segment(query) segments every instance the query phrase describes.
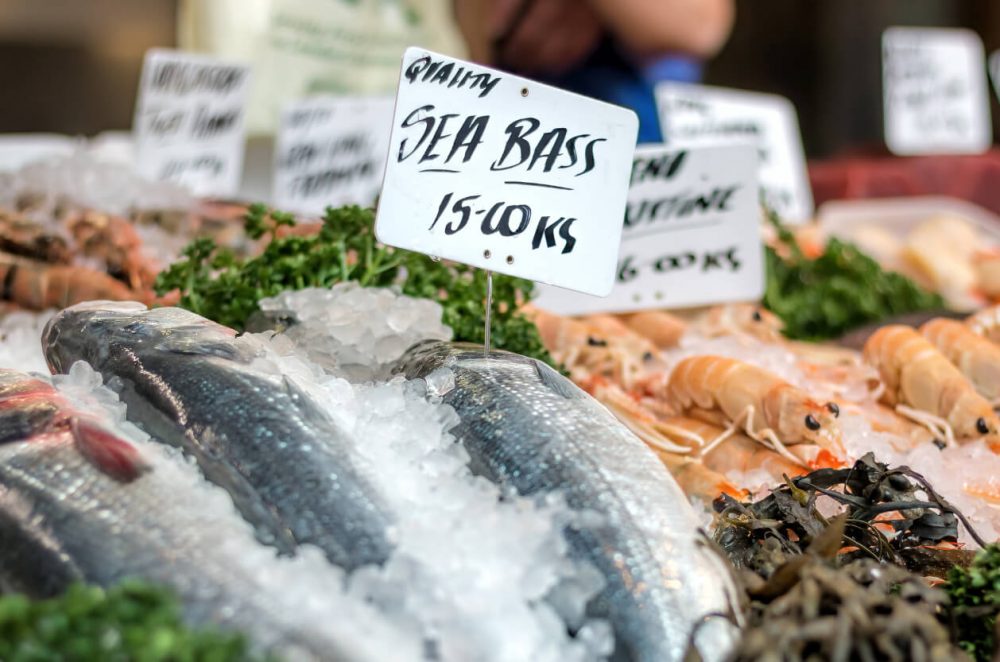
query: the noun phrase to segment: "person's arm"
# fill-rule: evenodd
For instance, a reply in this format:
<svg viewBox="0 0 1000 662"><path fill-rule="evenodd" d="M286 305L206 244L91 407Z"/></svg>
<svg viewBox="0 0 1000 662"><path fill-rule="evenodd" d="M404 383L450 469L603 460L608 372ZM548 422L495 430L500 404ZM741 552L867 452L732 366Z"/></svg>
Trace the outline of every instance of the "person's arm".
<svg viewBox="0 0 1000 662"><path fill-rule="evenodd" d="M604 24L614 35L617 41L635 54L641 56L660 54L673 51L704 57L715 55L722 48L731 31L735 14L734 0L587 0Z"/></svg>

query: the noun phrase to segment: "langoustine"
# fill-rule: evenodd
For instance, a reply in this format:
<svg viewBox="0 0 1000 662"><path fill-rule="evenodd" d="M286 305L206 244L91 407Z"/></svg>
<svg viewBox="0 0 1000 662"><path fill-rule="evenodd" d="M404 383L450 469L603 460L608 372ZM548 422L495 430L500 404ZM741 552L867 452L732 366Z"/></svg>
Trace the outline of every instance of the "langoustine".
<svg viewBox="0 0 1000 662"><path fill-rule="evenodd" d="M925 323L920 329L921 334L933 344L950 362L956 366L982 396L995 405L1000 401L1000 347L974 332L966 325L958 321L942 318L938 318Z"/></svg>
<svg viewBox="0 0 1000 662"><path fill-rule="evenodd" d="M661 376L647 382L650 394L664 399L679 413L726 426L726 432L707 444L706 450L723 441L740 428L751 438L766 445L795 464L802 464L801 460L787 450L787 444L814 443L841 457L843 452L835 419L840 410L835 403L818 403L804 391L762 368L730 358L710 355L700 355L684 359L677 364L666 380Z"/></svg>
<svg viewBox="0 0 1000 662"><path fill-rule="evenodd" d="M102 272L85 267L44 263L0 254L0 299L31 310L44 310L50 308L64 308L83 301L96 300L125 301L148 298L134 291L116 279Z"/></svg>
<svg viewBox="0 0 1000 662"><path fill-rule="evenodd" d="M925 425L949 443L985 437L988 444L995 451L1000 451L1000 421L987 400L982 397L960 371L926 339L908 326L890 325L880 329L869 338L864 347L864 358L878 369L885 387L881 397L884 403L895 408L901 413Z"/></svg>

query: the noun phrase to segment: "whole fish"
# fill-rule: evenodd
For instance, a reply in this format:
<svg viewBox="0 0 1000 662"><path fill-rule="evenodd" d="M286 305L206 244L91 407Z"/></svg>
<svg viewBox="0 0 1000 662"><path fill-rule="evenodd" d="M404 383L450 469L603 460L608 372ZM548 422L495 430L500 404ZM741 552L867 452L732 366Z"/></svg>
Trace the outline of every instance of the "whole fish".
<svg viewBox="0 0 1000 662"><path fill-rule="evenodd" d="M403 658L414 659L419 655L419 641L408 647L389 625L377 622L366 605L347 599L342 592L343 573L327 564L318 552L293 558L276 558L273 549L259 545L249 524L233 511L231 500L221 490L205 482L198 470L170 451L123 429L95 418L97 406L76 410L47 381L0 369L0 420L4 421L0 457L0 589L42 599L62 593L71 583L82 582L108 587L130 577L169 587L179 598L186 621L200 627L210 625L245 632L259 647L289 656L313 659L379 659L368 634L394 640ZM357 636L367 627L374 631ZM303 586L312 592L303 597Z"/></svg>
<svg viewBox="0 0 1000 662"><path fill-rule="evenodd" d="M480 346L434 342L417 345L402 358L397 369L409 378L428 377L428 391L439 395L455 409L462 422L452 431L469 453L473 470L493 481L511 486L522 496L560 490L571 508L597 514L564 531L574 555L591 561L604 576L607 586L588 606L588 614L609 619L615 633L615 659L647 661L682 660L692 639L704 660L725 659L735 642L735 629L725 618L733 613L737 592L725 561L707 544L686 497L654 454L595 400L548 366L527 357L496 351L485 357ZM449 369L455 382L439 371Z"/></svg>
<svg viewBox="0 0 1000 662"><path fill-rule="evenodd" d="M261 541L289 554L298 544L311 543L323 549L332 563L349 570L365 564L384 562L390 550L387 534L389 519L373 488L350 457L350 442L318 402L288 378L250 365L263 349L251 343L237 341L234 331L180 308L147 309L136 303L90 302L66 309L50 320L41 339L51 371L66 373L75 361L86 361L120 392L130 418L154 438L179 447L194 456L208 479L226 489L244 516L256 527Z"/></svg>

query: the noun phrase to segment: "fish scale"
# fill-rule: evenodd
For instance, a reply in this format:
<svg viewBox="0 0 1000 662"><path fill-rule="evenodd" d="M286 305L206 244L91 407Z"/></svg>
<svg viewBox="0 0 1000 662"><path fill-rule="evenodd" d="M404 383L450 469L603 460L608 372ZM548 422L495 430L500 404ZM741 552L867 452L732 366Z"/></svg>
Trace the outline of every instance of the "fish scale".
<svg viewBox="0 0 1000 662"><path fill-rule="evenodd" d="M735 607L737 591L723 559L708 546L684 494L652 452L596 401L549 367L533 359L496 351L486 358L479 346L433 342L414 346L399 363L398 370L410 378L425 377L444 367L454 374L454 386L440 396L457 411L461 423L452 431L469 453L473 470L497 483L512 486L522 496L561 491L572 509L596 514L568 527L565 534L575 557L591 561L606 579L605 589L588 605L588 614L610 620L616 638L615 659L646 661L683 660L692 631L699 626L698 647L704 660L724 659L735 643L734 629L722 618L707 618L711 614L730 614Z"/></svg>
<svg viewBox="0 0 1000 662"><path fill-rule="evenodd" d="M384 562L390 551L387 531L391 520L375 491L353 461L349 440L318 402L285 377L264 372L250 365L256 357L254 345L237 342L232 331L187 311L170 308L147 310L132 304L87 303L64 310L50 321L42 337L46 358L52 370L66 372L79 359L87 362L118 390L129 418L156 439L177 446L193 456L208 479L227 490L245 518L255 526L261 541L289 554L300 544L311 543L321 548L332 563L349 570L368 564Z"/></svg>

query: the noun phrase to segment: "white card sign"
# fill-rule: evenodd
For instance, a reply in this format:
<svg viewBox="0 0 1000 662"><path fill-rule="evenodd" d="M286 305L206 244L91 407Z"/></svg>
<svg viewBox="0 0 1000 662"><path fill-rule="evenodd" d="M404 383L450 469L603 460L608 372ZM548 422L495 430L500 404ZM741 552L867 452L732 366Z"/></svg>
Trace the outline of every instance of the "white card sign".
<svg viewBox="0 0 1000 662"><path fill-rule="evenodd" d="M633 112L515 76L412 47L404 55L396 101L388 161L376 221L376 234L383 243L512 275L605 296L612 288L638 120Z"/></svg>
<svg viewBox="0 0 1000 662"><path fill-rule="evenodd" d="M763 198L788 223L801 223L811 218L814 206L795 108L789 100L781 96L723 88L677 83L660 83L655 90L664 142L669 147L698 147L745 142L758 146L760 160L759 177Z"/></svg>
<svg viewBox="0 0 1000 662"><path fill-rule="evenodd" d="M989 73L991 78L994 92L1000 100L1000 51L995 51L989 55L988 63Z"/></svg>
<svg viewBox="0 0 1000 662"><path fill-rule="evenodd" d="M347 204L372 205L381 187L393 111L393 99L379 97L363 98L316 97L292 103L281 114L274 161L274 203L278 208L305 213L322 213L325 207Z"/></svg>
<svg viewBox="0 0 1000 662"><path fill-rule="evenodd" d="M153 48L145 56L134 122L138 171L150 179L173 182L184 186L197 195L233 195L237 190L240 182L245 144L244 117L250 82L250 69L245 65L221 61L216 58Z"/></svg>
<svg viewBox="0 0 1000 662"><path fill-rule="evenodd" d="M956 29L894 27L886 30L882 36L884 123L886 144L893 153L900 155L979 153L985 152L993 142L984 64L984 49L980 37L970 30Z"/></svg>
<svg viewBox="0 0 1000 662"><path fill-rule="evenodd" d="M642 146L636 150L615 286L608 298L593 297L553 287L541 287L535 304L542 308L566 315L681 307L760 299L764 290L764 265L760 229L760 211L758 193L758 157L756 147L746 144L676 150L661 146Z"/></svg>

